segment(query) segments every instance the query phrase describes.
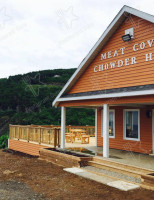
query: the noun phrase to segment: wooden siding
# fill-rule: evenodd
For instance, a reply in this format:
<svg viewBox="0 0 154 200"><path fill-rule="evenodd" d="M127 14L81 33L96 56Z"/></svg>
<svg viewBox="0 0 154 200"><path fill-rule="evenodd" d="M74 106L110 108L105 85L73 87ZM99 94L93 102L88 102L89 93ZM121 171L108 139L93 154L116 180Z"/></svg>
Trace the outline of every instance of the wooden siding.
<svg viewBox="0 0 154 200"><path fill-rule="evenodd" d="M27 154L34 156L39 156L39 149L42 148L48 148L48 146L38 145L40 144L35 144L23 141L16 140L10 139L9 140L9 149L16 151L17 151Z"/></svg>
<svg viewBox="0 0 154 200"><path fill-rule="evenodd" d="M115 88L135 86L143 85L154 84L154 60L146 62L145 59L145 54L149 53L153 53L154 58L154 45L150 48L147 44L147 40L151 40L154 39L154 24L150 22L141 19L135 16L131 16L131 18L126 19L114 34L103 48L102 50L78 80L70 90L68 94L84 92L101 90ZM94 67L103 64L126 59L126 58L136 57L137 64L130 65L128 66L116 67L112 69L110 68L106 70L98 72L94 72ZM124 55L119 54L119 56L113 58L108 58L102 61L101 59L101 54L110 51L115 52L113 51L118 50L123 47L126 47ZM134 26L134 33L135 37L132 41L128 42L123 42L120 36L124 35L125 30ZM133 49L133 44L140 43L145 41L146 45L145 49L140 49L134 53Z"/></svg>
<svg viewBox="0 0 154 200"><path fill-rule="evenodd" d="M119 149L124 150L137 152L149 154L152 150L152 116L151 118L147 118L146 113L147 109L145 108L141 108L140 111L140 141L136 141L126 140L123 139L123 111L124 107L116 107L112 108L115 109L115 138L110 138L109 140L109 144L110 148ZM102 127L101 109L98 109L98 113L97 117L98 123L98 127L97 136L98 134L97 141L97 145L99 146L103 146Z"/></svg>

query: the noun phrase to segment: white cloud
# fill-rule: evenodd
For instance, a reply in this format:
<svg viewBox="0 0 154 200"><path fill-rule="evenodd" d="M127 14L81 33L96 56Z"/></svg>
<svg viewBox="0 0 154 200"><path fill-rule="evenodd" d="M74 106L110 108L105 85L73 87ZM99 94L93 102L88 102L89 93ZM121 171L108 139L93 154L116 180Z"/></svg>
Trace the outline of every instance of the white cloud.
<svg viewBox="0 0 154 200"><path fill-rule="evenodd" d="M90 50L95 43L123 5L128 5L146 12L153 14L153 0L116 0L118 1L110 0L36 0L1 0L0 3L0 25L0 77L6 77L10 75L26 73L26 72L47 69L77 67Z"/></svg>

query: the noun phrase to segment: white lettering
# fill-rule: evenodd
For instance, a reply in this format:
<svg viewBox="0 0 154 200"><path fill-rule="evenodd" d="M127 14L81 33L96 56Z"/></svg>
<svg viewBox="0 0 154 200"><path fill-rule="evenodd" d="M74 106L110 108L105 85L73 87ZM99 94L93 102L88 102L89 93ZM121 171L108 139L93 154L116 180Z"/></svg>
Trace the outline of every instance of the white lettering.
<svg viewBox="0 0 154 200"><path fill-rule="evenodd" d="M149 44L149 47L153 47L152 46L154 39L150 40L152 41L148 40L147 39L147 43Z"/></svg>
<svg viewBox="0 0 154 200"><path fill-rule="evenodd" d="M101 60L106 59L106 53L102 54L101 55Z"/></svg>
<svg viewBox="0 0 154 200"><path fill-rule="evenodd" d="M103 71L103 65L99 65L99 71Z"/></svg>
<svg viewBox="0 0 154 200"><path fill-rule="evenodd" d="M133 51L138 51L138 47L136 50L136 46L139 44L134 44L133 49Z"/></svg>
<svg viewBox="0 0 154 200"><path fill-rule="evenodd" d="M94 67L94 72L99 72L97 70L97 66Z"/></svg>
<svg viewBox="0 0 154 200"><path fill-rule="evenodd" d="M109 51L108 54L108 58L109 58L113 57L111 55L111 51Z"/></svg>
<svg viewBox="0 0 154 200"><path fill-rule="evenodd" d="M119 49L121 50L123 55L124 55L124 53L125 47Z"/></svg>
<svg viewBox="0 0 154 200"><path fill-rule="evenodd" d="M113 56L113 57L118 56L118 53L116 49Z"/></svg>
<svg viewBox="0 0 154 200"><path fill-rule="evenodd" d="M131 60L131 64L136 64L137 62L136 61L136 57L132 57Z"/></svg>
<svg viewBox="0 0 154 200"><path fill-rule="evenodd" d="M104 64L106 65L104 66L106 71L108 68L108 64Z"/></svg>
<svg viewBox="0 0 154 200"><path fill-rule="evenodd" d="M145 55L146 57L146 61L152 61L152 53L147 54Z"/></svg>
<svg viewBox="0 0 154 200"><path fill-rule="evenodd" d="M123 61L122 60L118 60L118 67L122 67L123 65Z"/></svg>
<svg viewBox="0 0 154 200"><path fill-rule="evenodd" d="M140 49L144 49L145 47L145 43L143 42L141 42L140 47Z"/></svg>
<svg viewBox="0 0 154 200"><path fill-rule="evenodd" d="M128 66L129 64L129 58L126 58L125 61L125 66Z"/></svg>
<svg viewBox="0 0 154 200"><path fill-rule="evenodd" d="M115 62L111 62L110 64L111 68L115 68L116 60Z"/></svg>

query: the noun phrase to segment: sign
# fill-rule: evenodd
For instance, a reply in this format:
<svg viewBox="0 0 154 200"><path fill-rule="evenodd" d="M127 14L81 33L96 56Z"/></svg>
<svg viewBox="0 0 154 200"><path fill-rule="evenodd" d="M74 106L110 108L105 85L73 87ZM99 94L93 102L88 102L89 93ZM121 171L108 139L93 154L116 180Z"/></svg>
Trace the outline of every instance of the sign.
<svg viewBox="0 0 154 200"><path fill-rule="evenodd" d="M124 58L126 59L121 60L121 59L116 61L108 62L107 63L107 59L114 58L118 57L120 55L124 55L127 50L126 46L121 48L113 51L104 52L106 53L101 54L100 60L103 61L105 61L100 65L94 66L94 72L98 72L110 69L115 69L113 68L127 66L137 64L137 60L136 57ZM146 42L136 43L132 46L132 50L133 52L137 52L142 50L146 48L151 48L154 42L154 39L150 39L152 40L147 40ZM152 61L152 53L148 53L144 55L144 58L146 62Z"/></svg>

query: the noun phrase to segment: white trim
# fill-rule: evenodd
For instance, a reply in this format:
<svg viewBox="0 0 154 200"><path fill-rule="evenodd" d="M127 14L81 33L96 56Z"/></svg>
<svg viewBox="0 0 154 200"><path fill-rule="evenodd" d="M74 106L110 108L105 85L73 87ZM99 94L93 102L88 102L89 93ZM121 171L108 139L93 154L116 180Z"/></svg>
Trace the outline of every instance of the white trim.
<svg viewBox="0 0 154 200"><path fill-rule="evenodd" d="M97 107L95 110L95 145L97 148Z"/></svg>
<svg viewBox="0 0 154 200"><path fill-rule="evenodd" d="M154 108L152 111L152 147L153 149L152 150L154 154Z"/></svg>
<svg viewBox="0 0 154 200"><path fill-rule="evenodd" d="M101 135L103 138L103 110L102 108L101 115L101 128L102 132Z"/></svg>
<svg viewBox="0 0 154 200"><path fill-rule="evenodd" d="M115 138L115 109L109 109L109 112L112 111L114 112L114 128L113 126L114 130L114 136L109 136L109 138ZM101 124L102 130L102 134L101 135L103 138L103 120L102 121L102 126ZM102 110L102 115L101 113L102 120L103 118L103 108Z"/></svg>
<svg viewBox="0 0 154 200"><path fill-rule="evenodd" d="M125 4L113 20L109 25L100 38L93 47L85 58L80 64L76 71L65 85L53 102L53 106L57 106L59 102L59 98L71 87L83 72L88 66L90 63L96 56L100 50L106 43L108 39L109 38L110 38L117 28L123 21L124 20L121 20L126 18L126 14L129 13L134 15L138 17L154 23L154 16L143 12L127 6Z"/></svg>
<svg viewBox="0 0 154 200"><path fill-rule="evenodd" d="M103 157L108 158L109 156L109 106L108 104L104 104L103 107L103 121L102 119L103 123Z"/></svg>
<svg viewBox="0 0 154 200"><path fill-rule="evenodd" d="M140 91L126 92L118 93L106 94L96 95L86 96L76 97L60 98L59 97L58 102L68 101L81 100L97 99L104 98L110 98L121 97L136 96L145 95L149 95L154 94L154 90L143 90L145 91Z"/></svg>
<svg viewBox="0 0 154 200"><path fill-rule="evenodd" d="M124 109L123 112L123 139L125 140L140 141L140 109ZM137 139L133 138L127 138L126 135L126 111L138 111L138 138Z"/></svg>

